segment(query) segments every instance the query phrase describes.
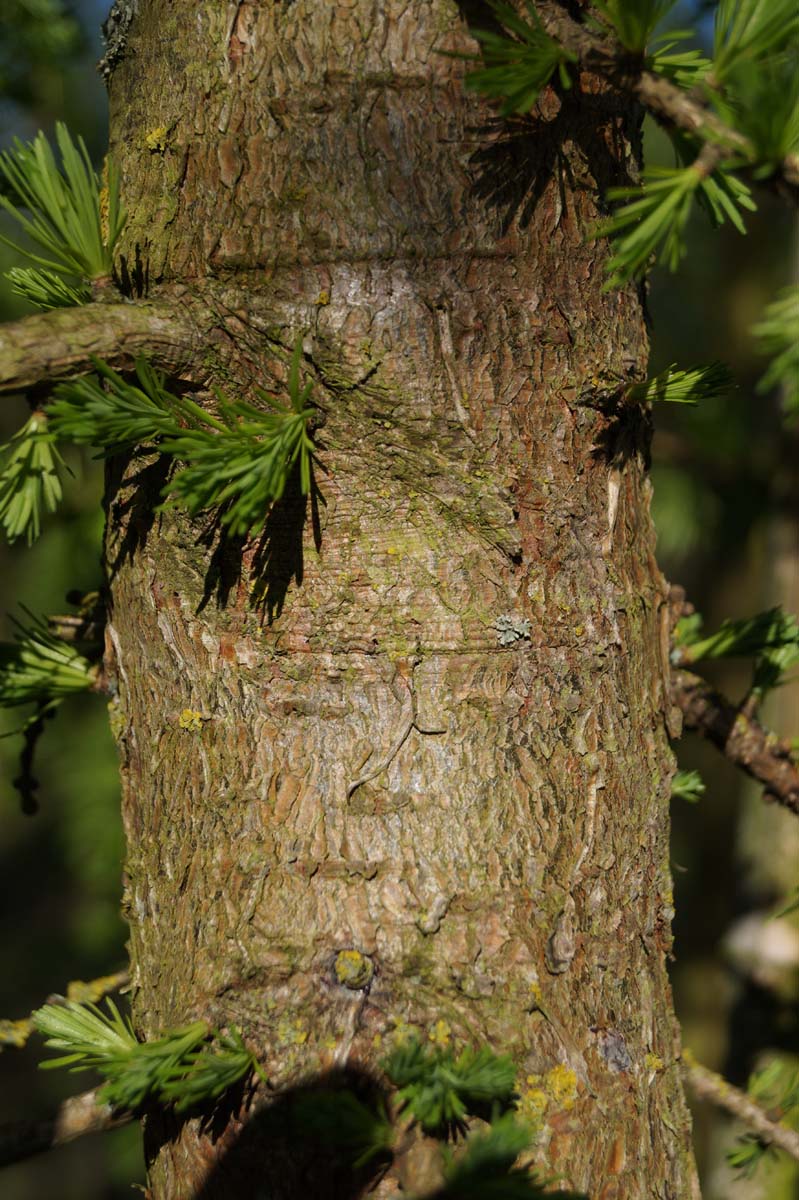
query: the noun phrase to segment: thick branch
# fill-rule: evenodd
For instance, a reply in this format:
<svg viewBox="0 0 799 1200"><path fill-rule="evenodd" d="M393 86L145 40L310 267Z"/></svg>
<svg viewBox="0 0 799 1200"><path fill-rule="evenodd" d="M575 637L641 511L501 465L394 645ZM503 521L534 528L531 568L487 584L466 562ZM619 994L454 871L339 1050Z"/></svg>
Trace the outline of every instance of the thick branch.
<svg viewBox="0 0 799 1200"><path fill-rule="evenodd" d="M711 687L705 680L687 671L676 671L672 680L672 701L683 711L684 727L695 731L715 744L730 760L763 785L775 800L799 815L799 770L791 755L791 747Z"/></svg>
<svg viewBox="0 0 799 1200"><path fill-rule="evenodd" d="M698 1063L686 1051L682 1059L685 1079L698 1097L709 1101L733 1115L746 1124L763 1142L781 1149L799 1162L799 1133L771 1118L766 1111L747 1094L734 1086L721 1076Z"/></svg>
<svg viewBox="0 0 799 1200"><path fill-rule="evenodd" d="M538 8L547 33L577 56L580 66L601 76L636 97L645 108L667 125L673 126L754 159L754 149L748 138L722 120L709 105L696 96L683 90L667 79L643 67L641 60L632 55L616 42L596 35L570 18L556 0L539 0ZM799 202L799 156L794 154L786 157L781 166L782 178L794 200Z"/></svg>
<svg viewBox="0 0 799 1200"><path fill-rule="evenodd" d="M125 1111L115 1111L109 1105L98 1102L96 1089L65 1100L53 1116L40 1120L25 1120L0 1126L0 1166L6 1166L62 1145L87 1134L104 1131L127 1124L132 1120L132 1115Z"/></svg>
<svg viewBox="0 0 799 1200"><path fill-rule="evenodd" d="M115 368L131 368L136 356L145 354L156 367L172 374L182 375L196 357L201 347L200 331L183 311L169 305L147 302L99 302L71 308L56 309L0 326L0 392L21 391L45 381L53 381L92 370L90 355L101 357Z"/></svg>

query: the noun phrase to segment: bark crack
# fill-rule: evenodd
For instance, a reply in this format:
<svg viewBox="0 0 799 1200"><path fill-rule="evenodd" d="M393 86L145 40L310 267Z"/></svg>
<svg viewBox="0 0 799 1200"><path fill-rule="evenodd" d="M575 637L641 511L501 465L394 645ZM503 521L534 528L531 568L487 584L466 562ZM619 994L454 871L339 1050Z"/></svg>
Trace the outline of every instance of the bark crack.
<svg viewBox="0 0 799 1200"><path fill-rule="evenodd" d="M388 767L403 746L415 725L416 715L416 705L413 684L413 670L420 659L413 659L406 665L410 668L407 678L398 663L391 685L393 693L401 700L402 708L399 720L399 729L392 741L389 750L373 766L369 767L347 787L346 797L348 801L357 788L377 777Z"/></svg>

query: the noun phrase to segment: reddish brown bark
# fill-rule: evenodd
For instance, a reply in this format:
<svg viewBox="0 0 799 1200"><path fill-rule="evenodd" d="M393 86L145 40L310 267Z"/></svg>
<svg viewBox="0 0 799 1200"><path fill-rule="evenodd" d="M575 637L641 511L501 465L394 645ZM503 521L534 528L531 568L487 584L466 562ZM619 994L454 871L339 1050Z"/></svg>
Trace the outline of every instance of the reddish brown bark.
<svg viewBox="0 0 799 1200"><path fill-rule="evenodd" d="M443 1021L456 1042L486 1041L518 1062L520 1084L562 1064L576 1091L573 1105L553 1094L536 1133L535 1162L602 1200L693 1196L695 1181L665 959L670 947L667 593L654 559L646 467L648 424L639 412L616 417L593 404L609 378L640 378L648 352L638 292L603 293L604 244L588 240L602 189L633 169L634 120L623 101L586 75L562 98L548 90L530 119L504 122L462 88L463 64L438 52L473 48L453 0L318 0L238 4L142 1L125 58L112 80L112 143L130 216L123 254L143 263L153 299L209 313L209 337L188 375L249 397L255 384L278 390L297 334L325 423L319 435L321 496L309 504L289 494L256 544L223 546L201 523L151 512L163 478L139 462L110 481L107 553L112 597L108 669L116 674L128 852L126 897L137 1020L146 1034L197 1016L242 1027L278 1089L331 1067L373 1067L400 1021L425 1031ZM357 1195L363 1181L320 1179L308 1148L281 1149L231 1121L220 1138L189 1123L150 1122L147 1143L152 1197ZM369 992L341 987L332 966L343 948L369 955L376 972ZM501 645L496 623L507 616L523 636ZM389 1173L374 1194L395 1195L398 1179Z"/></svg>

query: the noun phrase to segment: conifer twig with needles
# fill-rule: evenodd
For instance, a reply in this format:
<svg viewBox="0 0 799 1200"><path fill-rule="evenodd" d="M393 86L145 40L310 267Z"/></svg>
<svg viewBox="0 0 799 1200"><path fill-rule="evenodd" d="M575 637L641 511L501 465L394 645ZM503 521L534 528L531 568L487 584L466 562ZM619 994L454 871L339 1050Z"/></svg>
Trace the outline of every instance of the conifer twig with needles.
<svg viewBox="0 0 799 1200"><path fill-rule="evenodd" d="M780 1121L772 1119L764 1108L751 1096L733 1085L726 1079L698 1062L689 1051L684 1050L682 1056L683 1075L695 1095L716 1105L740 1120L750 1128L760 1140L784 1151L799 1162L799 1131L790 1128Z"/></svg>

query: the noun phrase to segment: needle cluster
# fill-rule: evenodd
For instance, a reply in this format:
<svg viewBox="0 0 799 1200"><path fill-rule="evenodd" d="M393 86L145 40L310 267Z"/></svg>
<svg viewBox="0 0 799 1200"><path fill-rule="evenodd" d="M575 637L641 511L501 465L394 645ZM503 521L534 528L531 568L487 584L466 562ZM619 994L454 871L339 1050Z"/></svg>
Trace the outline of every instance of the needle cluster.
<svg viewBox="0 0 799 1200"><path fill-rule="evenodd" d="M613 250L607 264L609 288L620 287L645 274L655 260L675 270L686 253L685 232L689 217L698 204L717 226L728 221L741 233L746 232L745 213L756 208L747 180L769 180L799 154L799 11L794 0L720 0L716 12L713 53L710 58L691 45L692 31L677 29L658 35L658 27L675 6L675 0L590 0L573 43L586 46L592 70L602 63L620 85L644 73L656 89L659 79L673 87L672 107L684 100L692 107L692 119L681 124L654 107L673 143L677 166L646 170L639 185L609 190L608 199L622 204L594 230L594 236L612 238ZM567 66L577 57L546 30L528 2L529 20L524 20L506 4L489 5L502 30L473 30L482 48L483 62L466 84L498 100L503 114L529 112L558 67L561 86L569 86Z"/></svg>
<svg viewBox="0 0 799 1200"><path fill-rule="evenodd" d="M748 695L750 704L758 706L768 693L785 682L788 672L799 663L799 625L795 617L785 612L778 606L748 618L724 621L716 633L702 637L702 614L694 614L681 620L674 630L672 660L677 667L690 666L701 661L733 657L748 657L754 659L753 673Z"/></svg>
<svg viewBox="0 0 799 1200"><path fill-rule="evenodd" d="M119 198L119 176L112 162L107 160L102 181L94 171L85 144L79 136L75 143L63 123L56 123L56 140L61 160L60 169L48 140L41 131L28 145L15 138L11 149L0 154L0 174L5 180L10 197L0 191L0 203L35 249L0 235L1 239L37 265L38 270L15 269L13 281L16 291L45 309L79 301L85 294L85 281L111 276L114 248L126 220Z"/></svg>
<svg viewBox="0 0 799 1200"><path fill-rule="evenodd" d="M265 391L256 389L261 408L216 391L216 416L186 397L168 392L164 380L142 358L136 361L137 384L128 380L100 360L93 360L98 374L58 385L48 411L50 426L56 438L99 447L106 455L149 443L181 464L165 489L165 506L182 506L191 513L217 509L222 524L234 535L243 536L262 524L271 505L280 499L296 466L301 493L310 492L313 443L307 427L315 411L309 400L311 383L301 384L299 366L302 344L298 341L291 361L287 383L288 405L283 405Z"/></svg>
<svg viewBox="0 0 799 1200"><path fill-rule="evenodd" d="M113 1000L106 999L107 1013L96 1005L68 1000L61 1005L47 1004L32 1015L34 1028L46 1038L46 1046L65 1053L40 1065L45 1069L66 1066L72 1071L95 1070L106 1078L98 1098L114 1107L134 1111L151 1102L173 1105L178 1112L214 1101L256 1068L255 1058L246 1048L238 1031L233 1029L227 1036L211 1030L205 1022L199 1021L170 1031L151 1041L139 1042L129 1019L121 1015Z"/></svg>
<svg viewBox="0 0 799 1200"><path fill-rule="evenodd" d="M97 671L74 646L52 634L43 621L38 620L28 613L29 622L26 626L18 621L15 641L0 643L0 707L12 707L32 703L51 708L67 696L89 690L95 682Z"/></svg>
<svg viewBox="0 0 799 1200"><path fill-rule="evenodd" d="M42 411L33 413L23 426L6 445L0 446L0 524L10 544L24 536L29 546L40 534L42 512L55 512L62 496L62 489L59 471L62 460L55 446L55 441L46 416Z"/></svg>
<svg viewBox="0 0 799 1200"><path fill-rule="evenodd" d="M459 1124L471 1113L480 1112L493 1104L508 1105L513 1095L515 1080L515 1068L509 1056L496 1056L487 1046L479 1049L466 1048L457 1055L448 1048L422 1045L417 1039L409 1039L395 1048L383 1064L386 1074L398 1089L398 1098L401 1105L427 1131L434 1132Z"/></svg>

